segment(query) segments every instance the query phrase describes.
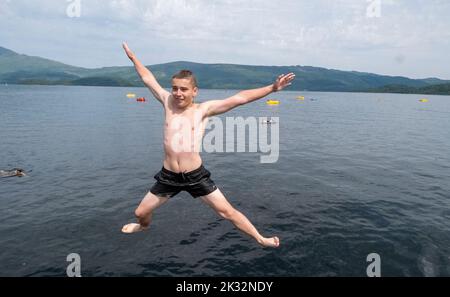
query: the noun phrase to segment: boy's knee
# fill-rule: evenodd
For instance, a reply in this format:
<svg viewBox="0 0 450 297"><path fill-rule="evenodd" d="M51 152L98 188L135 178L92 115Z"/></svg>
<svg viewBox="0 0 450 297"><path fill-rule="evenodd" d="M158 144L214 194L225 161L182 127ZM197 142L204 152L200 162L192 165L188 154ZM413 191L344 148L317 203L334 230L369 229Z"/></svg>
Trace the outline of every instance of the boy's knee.
<svg viewBox="0 0 450 297"><path fill-rule="evenodd" d="M230 220L233 218L236 213L236 210L233 208L226 208L228 209L219 210L218 212L221 217L225 219Z"/></svg>

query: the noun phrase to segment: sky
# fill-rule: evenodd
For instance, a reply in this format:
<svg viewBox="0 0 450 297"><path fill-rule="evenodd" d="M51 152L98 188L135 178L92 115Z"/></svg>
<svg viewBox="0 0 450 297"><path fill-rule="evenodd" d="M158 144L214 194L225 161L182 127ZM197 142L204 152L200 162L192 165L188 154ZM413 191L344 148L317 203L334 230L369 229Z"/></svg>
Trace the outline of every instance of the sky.
<svg viewBox="0 0 450 297"><path fill-rule="evenodd" d="M44 0L37 1L22 0L0 0L0 45L23 54L43 57L76 66L91 68L131 65L121 49L121 43L125 40L143 63L147 65L178 61L188 61L204 63L226 63L252 65L303 65L419 78L436 77L450 80L450 1L446 0L252 0Z"/></svg>

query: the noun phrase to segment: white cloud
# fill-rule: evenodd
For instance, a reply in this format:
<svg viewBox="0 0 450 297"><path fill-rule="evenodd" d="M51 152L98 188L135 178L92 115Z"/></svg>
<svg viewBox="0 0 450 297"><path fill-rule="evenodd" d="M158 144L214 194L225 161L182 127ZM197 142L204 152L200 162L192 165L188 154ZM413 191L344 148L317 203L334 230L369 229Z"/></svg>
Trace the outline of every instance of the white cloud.
<svg viewBox="0 0 450 297"><path fill-rule="evenodd" d="M120 49L120 42L126 39L148 64L179 60L191 60L201 62L219 62L272 65L301 64L421 77L430 76L450 77L450 71L446 66L450 60L445 53L449 52L450 0L381 0L381 14L379 18L368 18L366 13L369 2L365 0L318 0L312 1L286 0L282 2L263 0L82 0L82 16L78 19L67 18L64 11L69 3L65 0L43 0L39 1L17 0L0 0L0 25L11 29L0 32L1 45L29 54L42 55L69 63L86 66L106 66L128 63Z"/></svg>

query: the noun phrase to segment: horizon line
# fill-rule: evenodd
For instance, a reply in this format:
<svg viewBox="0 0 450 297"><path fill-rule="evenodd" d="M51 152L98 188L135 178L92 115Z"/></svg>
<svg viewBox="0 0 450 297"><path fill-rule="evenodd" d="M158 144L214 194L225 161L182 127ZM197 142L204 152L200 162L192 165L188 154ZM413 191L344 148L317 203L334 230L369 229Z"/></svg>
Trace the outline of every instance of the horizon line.
<svg viewBox="0 0 450 297"><path fill-rule="evenodd" d="M324 66L300 65L301 64L293 65L271 65L249 64L228 63L220 62L202 62L190 61L176 60L178 61L163 62L155 64L144 64L144 66L152 66L168 64L177 63L187 63L207 65L231 65L238 66L261 67L309 67L321 69L338 71L345 72L353 72L367 74L374 74L380 76L397 77L410 79L415 80L438 79L444 81L450 81L450 79L442 78L436 76L417 78L412 78L408 76L402 75L396 75L382 74L373 72L358 70L348 70L332 68L322 67ZM120 65L110 66L90 67L78 66L59 61L44 57L20 53L0 45L0 48L13 52L14 54L37 58L45 59L54 62L60 63L68 66L86 69L91 70L108 68L127 67L132 67L134 66Z"/></svg>

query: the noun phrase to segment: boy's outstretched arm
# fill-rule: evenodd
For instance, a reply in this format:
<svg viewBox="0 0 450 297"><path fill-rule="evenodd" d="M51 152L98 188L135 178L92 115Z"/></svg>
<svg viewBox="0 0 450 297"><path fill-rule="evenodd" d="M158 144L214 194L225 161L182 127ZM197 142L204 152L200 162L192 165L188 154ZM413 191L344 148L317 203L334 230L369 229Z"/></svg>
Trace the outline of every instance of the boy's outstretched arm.
<svg viewBox="0 0 450 297"><path fill-rule="evenodd" d="M260 88L242 91L228 98L221 100L214 100L208 101L202 104L206 109L206 116L212 116L224 113L238 106L249 103L262 98L270 94L270 93L279 91L292 84L295 77L294 73L280 75L273 84Z"/></svg>
<svg viewBox="0 0 450 297"><path fill-rule="evenodd" d="M134 64L136 70L139 75L144 83L150 90L156 99L162 103L171 94L161 87L154 76L137 58L134 54L129 48L127 44L124 41L123 46L126 53L129 58Z"/></svg>

